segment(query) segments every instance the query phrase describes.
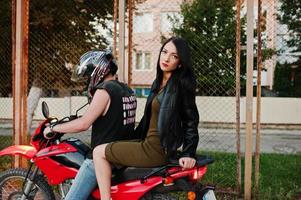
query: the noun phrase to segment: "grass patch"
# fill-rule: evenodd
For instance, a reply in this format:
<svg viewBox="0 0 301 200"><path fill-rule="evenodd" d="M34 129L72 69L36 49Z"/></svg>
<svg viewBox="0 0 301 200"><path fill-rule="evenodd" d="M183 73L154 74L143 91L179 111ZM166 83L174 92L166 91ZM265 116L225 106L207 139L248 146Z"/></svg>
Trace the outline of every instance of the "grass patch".
<svg viewBox="0 0 301 200"><path fill-rule="evenodd" d="M301 198L301 155L294 155L272 154L261 154L260 159L260 193L261 199L269 199L270 196L274 199L297 199L298 194L300 200Z"/></svg>
<svg viewBox="0 0 301 200"><path fill-rule="evenodd" d="M268 154L262 153L260 157L260 187L259 189L260 193L260 199L301 199L301 155ZM232 153L214 152L198 152L202 154L211 155L215 159L214 163L208 166L207 172L202 182L207 183L215 184L218 189L229 191L235 191L236 183L236 154ZM244 158L242 158L242 183L244 180ZM253 164L252 168L253 172L253 178L252 183L254 183L254 158L252 158ZM221 198L224 199L230 199L228 198ZM244 187L242 184L242 190Z"/></svg>
<svg viewBox="0 0 301 200"><path fill-rule="evenodd" d="M0 172L5 170L11 167L11 156L1 156L0 159ZM0 136L0 150L1 150L8 146L12 145L12 137L10 136Z"/></svg>
<svg viewBox="0 0 301 200"><path fill-rule="evenodd" d="M6 147L12 145L12 137L10 136L0 136L0 142L1 140L0 145L0 150L1 150Z"/></svg>
<svg viewBox="0 0 301 200"><path fill-rule="evenodd" d="M214 163L210 164L207 168L207 172L204 177L202 181L209 184L220 185L224 188L235 187L236 185L236 154L231 153L213 152L205 152L207 153L202 152L203 155L209 155L213 157L214 159Z"/></svg>

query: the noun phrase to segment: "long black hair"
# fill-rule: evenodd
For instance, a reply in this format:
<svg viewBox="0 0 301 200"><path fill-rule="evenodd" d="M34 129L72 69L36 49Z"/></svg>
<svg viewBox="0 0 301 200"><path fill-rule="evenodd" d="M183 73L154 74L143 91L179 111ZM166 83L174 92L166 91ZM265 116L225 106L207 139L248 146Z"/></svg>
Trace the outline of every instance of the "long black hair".
<svg viewBox="0 0 301 200"><path fill-rule="evenodd" d="M163 49L167 43L172 42L175 46L177 50L177 53L179 57L181 67L177 67L172 73L171 79L176 79L175 82L174 89L178 89L179 87L186 88L184 89L191 91L189 92L195 93L196 83L195 75L194 75L192 67L191 57L190 53L190 49L187 42L182 38L176 37L172 37L170 38L164 42L160 50L158 59L157 64L157 72L155 82L154 92L156 93L160 90L160 86L162 82L163 78L163 72L160 67L160 59L161 53Z"/></svg>

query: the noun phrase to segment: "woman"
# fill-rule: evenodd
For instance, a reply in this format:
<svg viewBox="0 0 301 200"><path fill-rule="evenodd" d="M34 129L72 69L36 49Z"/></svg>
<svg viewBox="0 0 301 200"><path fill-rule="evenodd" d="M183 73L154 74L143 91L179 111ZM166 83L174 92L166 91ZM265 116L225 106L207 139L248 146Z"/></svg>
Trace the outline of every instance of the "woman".
<svg viewBox="0 0 301 200"><path fill-rule="evenodd" d="M146 104L144 115L135 132L143 140L140 142L126 141L122 141L99 145L93 150L93 158L97 180L100 190L102 200L107 200L111 198L110 190L111 184L111 170L110 163L127 166L142 167L154 167L166 164L169 158L176 157L177 149L182 145L182 151L179 157L179 164L184 168L192 168L195 164L196 160L194 158L199 138L197 129L199 120L198 111L195 102L195 92L196 82L192 71L189 47L184 39L172 37L165 42L161 48L157 65L157 75L152 86L151 91Z"/></svg>

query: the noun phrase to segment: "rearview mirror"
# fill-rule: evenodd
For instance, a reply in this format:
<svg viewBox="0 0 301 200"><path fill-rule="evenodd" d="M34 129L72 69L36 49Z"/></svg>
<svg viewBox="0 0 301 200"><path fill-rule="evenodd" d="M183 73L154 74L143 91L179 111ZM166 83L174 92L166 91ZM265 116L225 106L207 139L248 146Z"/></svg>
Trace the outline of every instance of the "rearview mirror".
<svg viewBox="0 0 301 200"><path fill-rule="evenodd" d="M49 109L47 104L44 100L42 103L42 111L43 115L46 119L49 118Z"/></svg>

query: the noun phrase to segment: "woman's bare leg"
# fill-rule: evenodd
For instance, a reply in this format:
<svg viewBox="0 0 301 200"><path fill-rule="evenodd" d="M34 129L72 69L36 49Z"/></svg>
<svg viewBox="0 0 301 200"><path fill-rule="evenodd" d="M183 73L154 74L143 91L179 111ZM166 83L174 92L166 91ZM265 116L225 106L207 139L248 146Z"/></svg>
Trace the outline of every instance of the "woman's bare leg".
<svg viewBox="0 0 301 200"><path fill-rule="evenodd" d="M101 200L107 200L111 199L111 175L112 173L110 163L106 160L105 153L105 148L107 145L108 144L104 144L97 146L93 151L93 158L95 169L96 176L98 184L100 191L101 196Z"/></svg>

